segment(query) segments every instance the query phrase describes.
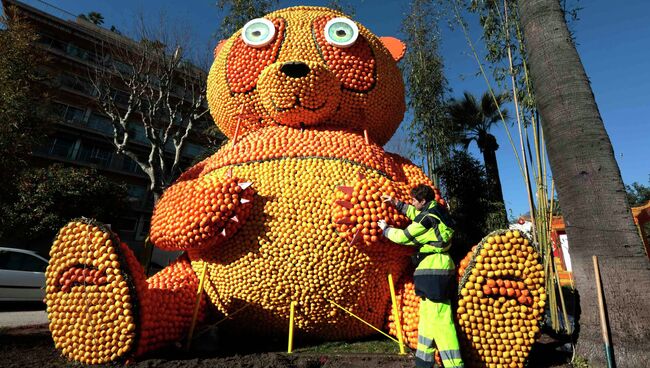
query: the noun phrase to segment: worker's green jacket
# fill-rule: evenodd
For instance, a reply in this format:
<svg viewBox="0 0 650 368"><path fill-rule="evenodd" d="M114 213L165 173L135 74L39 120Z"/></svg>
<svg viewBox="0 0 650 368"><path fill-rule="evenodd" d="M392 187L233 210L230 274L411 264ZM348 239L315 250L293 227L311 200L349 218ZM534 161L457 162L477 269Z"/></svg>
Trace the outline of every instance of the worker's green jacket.
<svg viewBox="0 0 650 368"><path fill-rule="evenodd" d="M399 202L396 207L413 222L405 229L387 227L383 234L390 240L396 243L418 247L419 251L415 256L417 266L414 275L415 291L417 295L435 301L440 301L449 299L455 271L455 265L447 253L451 243L453 221L448 214L448 212L434 201L430 201L424 206L422 211L416 210L414 206Z"/></svg>

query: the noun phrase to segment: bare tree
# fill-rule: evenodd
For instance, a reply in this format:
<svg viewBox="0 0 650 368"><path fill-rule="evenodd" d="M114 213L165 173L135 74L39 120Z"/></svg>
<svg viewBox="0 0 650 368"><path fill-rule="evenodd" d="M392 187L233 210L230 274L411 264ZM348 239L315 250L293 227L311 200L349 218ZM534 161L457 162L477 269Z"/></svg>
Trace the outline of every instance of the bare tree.
<svg viewBox="0 0 650 368"><path fill-rule="evenodd" d="M179 32L168 26L164 16L156 27L148 27L141 16L136 34L137 42L118 35L107 35L99 54L104 58L91 72L91 78L100 110L109 117L113 127L112 141L117 153L125 155L137 163L149 179L149 188L153 193L155 203L166 187L180 174L181 155L189 137L202 121L209 120L208 108L205 96L207 73L205 68L198 67L188 61L189 32ZM135 141L147 147L143 150Z"/></svg>

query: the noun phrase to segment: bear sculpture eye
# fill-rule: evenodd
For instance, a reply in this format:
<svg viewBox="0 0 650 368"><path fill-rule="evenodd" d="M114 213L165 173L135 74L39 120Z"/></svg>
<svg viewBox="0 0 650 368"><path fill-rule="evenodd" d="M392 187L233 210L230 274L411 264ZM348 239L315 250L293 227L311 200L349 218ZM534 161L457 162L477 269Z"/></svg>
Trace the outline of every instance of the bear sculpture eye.
<svg viewBox="0 0 650 368"><path fill-rule="evenodd" d="M258 18L250 21L244 25L241 36L244 42L251 47L259 48L268 45L275 37L276 31L273 23L267 19L263 18Z"/></svg>
<svg viewBox="0 0 650 368"><path fill-rule="evenodd" d="M352 46L357 40L359 33L357 25L351 19L340 17L329 20L325 26L324 32L327 43L340 48L346 48Z"/></svg>

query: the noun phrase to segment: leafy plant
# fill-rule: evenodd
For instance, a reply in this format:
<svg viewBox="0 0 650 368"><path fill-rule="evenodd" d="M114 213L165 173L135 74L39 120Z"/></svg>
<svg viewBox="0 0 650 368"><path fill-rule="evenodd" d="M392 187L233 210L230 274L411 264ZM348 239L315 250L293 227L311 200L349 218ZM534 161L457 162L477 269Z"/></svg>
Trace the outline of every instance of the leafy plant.
<svg viewBox="0 0 650 368"><path fill-rule="evenodd" d="M441 38L438 23L441 15L433 9L431 1L415 0L411 2L410 11L403 21L403 30L406 36L405 41L408 51L405 56L402 65L406 81L406 87L409 108L413 111L413 119L410 123L409 128L414 143L426 160L425 173L438 185L436 169L448 158L452 141L447 124L447 117L445 107L445 96L448 90L447 81L443 72L444 67L442 58L439 51L439 46Z"/></svg>
<svg viewBox="0 0 650 368"><path fill-rule="evenodd" d="M450 211L457 224L454 235L452 251L452 256L456 259L461 257L486 234L496 229L503 228L507 225L502 215L500 206L491 201L483 194L489 191L484 167L466 151L453 151L451 158L437 170L445 196L450 206Z"/></svg>
<svg viewBox="0 0 650 368"><path fill-rule="evenodd" d="M629 204L633 207L642 205L650 200L650 186L646 186L637 182L635 182L630 185L626 185L625 187ZM649 182L650 185L650 179Z"/></svg>
<svg viewBox="0 0 650 368"><path fill-rule="evenodd" d="M226 12L217 35L221 39L227 39L235 32L244 26L248 21L262 16L269 12L274 6L278 4L278 0L262 0L258 1L244 0L217 0L216 4L219 9Z"/></svg>
<svg viewBox="0 0 650 368"><path fill-rule="evenodd" d="M25 170L16 179L16 201L11 204L5 205L3 227L4 239L19 241L51 240L59 229L67 223L70 219L83 216L93 218L103 222L110 223L120 216L128 207L126 185L114 183L99 174L93 169L64 167L56 164L45 168L33 168Z"/></svg>
<svg viewBox="0 0 650 368"><path fill-rule="evenodd" d="M13 8L9 7L0 19L0 49L2 53L0 60L0 153L0 208L4 208L15 201L15 180L21 171L27 167L27 160L33 149L43 142L50 126L48 97L39 83L48 79L48 75L43 72L49 61L35 44L38 39L38 35L27 22L18 16ZM3 228L7 228L5 213L0 218L0 237Z"/></svg>

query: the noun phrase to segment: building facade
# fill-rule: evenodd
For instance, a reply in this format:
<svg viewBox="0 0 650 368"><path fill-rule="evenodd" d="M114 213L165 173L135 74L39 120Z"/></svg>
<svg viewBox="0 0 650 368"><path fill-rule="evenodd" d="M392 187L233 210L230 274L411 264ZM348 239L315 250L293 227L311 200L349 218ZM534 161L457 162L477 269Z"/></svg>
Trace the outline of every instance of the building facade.
<svg viewBox="0 0 650 368"><path fill-rule="evenodd" d="M127 184L131 210L110 224L113 230L138 253L142 248L148 233L153 204L153 194L148 190L149 182L147 176L134 161L124 155L117 154L113 145L113 126L109 118L98 109L96 91L91 80L92 71L106 61L106 56L99 50L104 50L107 43L136 43L118 33L107 30L78 17L73 20L63 19L16 0L1 0L6 14L9 7L14 7L19 15L31 24L39 36L38 45L45 50L51 61L49 67L53 80L49 93L52 97L56 119L54 132L48 136L47 144L37 149L33 155L35 165L46 166L53 163L62 163L66 165L96 168L106 179ZM208 144L198 129L213 124L208 113L186 143L182 153L181 168L187 168L195 157L206 150ZM142 124L134 124L128 128L131 138L129 149L146 153L150 147ZM129 97L127 92L115 89L113 99L117 105L126 104ZM127 71L130 67L128 61L113 59L112 64ZM207 73L193 67L202 78L207 78ZM160 254L154 260L166 261ZM173 147L169 147L169 156L173 156Z"/></svg>

